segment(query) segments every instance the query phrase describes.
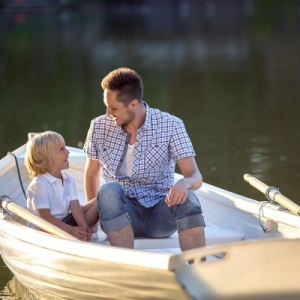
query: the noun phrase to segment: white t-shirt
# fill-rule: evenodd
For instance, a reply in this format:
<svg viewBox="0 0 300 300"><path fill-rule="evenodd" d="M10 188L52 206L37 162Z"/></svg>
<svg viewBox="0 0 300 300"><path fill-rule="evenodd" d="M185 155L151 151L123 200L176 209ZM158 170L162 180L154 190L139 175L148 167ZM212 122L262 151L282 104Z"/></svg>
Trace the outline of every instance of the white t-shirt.
<svg viewBox="0 0 300 300"><path fill-rule="evenodd" d="M131 145L129 143L128 146L126 154L120 169L120 174L130 177L131 177L132 173L132 169L134 156L135 143Z"/></svg>
<svg viewBox="0 0 300 300"><path fill-rule="evenodd" d="M79 199L78 198L74 178L67 173L62 171L62 176L63 180L55 177L48 173L43 174L33 178L27 189L27 209L33 213L39 216L38 209L49 209L52 216L60 220L67 216L69 212L70 201Z"/></svg>

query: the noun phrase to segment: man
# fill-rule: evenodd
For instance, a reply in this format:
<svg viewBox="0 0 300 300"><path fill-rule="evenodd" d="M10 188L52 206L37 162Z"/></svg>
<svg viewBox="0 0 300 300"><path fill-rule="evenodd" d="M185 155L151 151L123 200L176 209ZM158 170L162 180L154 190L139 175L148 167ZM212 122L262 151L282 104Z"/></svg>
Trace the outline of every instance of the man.
<svg viewBox="0 0 300 300"><path fill-rule="evenodd" d="M183 122L178 118L167 113L151 108L142 100L143 94L143 85L142 80L136 72L128 68L120 68L111 72L102 80L101 85L104 91L104 103L106 107L106 114L92 120L84 147L87 158L85 173L85 191L87 199L94 199L97 195L101 226L112 246L134 248L134 237L168 237L178 229L179 235L179 243L182 251L199 247L205 246L204 221L200 204L193 190L200 188L202 184L202 178L194 158L195 154L190 140L186 132ZM184 177L174 184L174 177L175 163L177 163L181 172ZM106 183L100 187L99 179L100 167Z"/></svg>

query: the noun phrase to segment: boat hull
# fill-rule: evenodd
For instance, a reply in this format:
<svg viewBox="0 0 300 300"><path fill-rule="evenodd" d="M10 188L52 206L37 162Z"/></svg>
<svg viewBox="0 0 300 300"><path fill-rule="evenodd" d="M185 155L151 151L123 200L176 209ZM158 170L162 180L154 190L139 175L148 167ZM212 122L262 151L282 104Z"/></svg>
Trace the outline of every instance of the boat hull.
<svg viewBox="0 0 300 300"><path fill-rule="evenodd" d="M99 239L99 233L91 243L60 238L23 226L22 221L15 216L11 217L4 212L0 212L0 253L4 262L22 284L39 299L202 299L211 299L215 297L227 299L252 299L255 293L264 294L263 289L248 285L249 281L238 281L240 274L248 269L243 265L243 260L247 260L247 255L251 256L253 266L256 260L262 262L257 266L257 272L265 272L261 253L270 251L274 254L269 262L276 260L273 246L288 239L296 244L283 243L286 251L299 244L300 232L300 218L277 205L267 204L261 209L261 202L241 196L205 183L196 193L201 203L207 226L205 230L207 247L188 251L182 254L179 248L177 235L164 239L135 239L135 250L111 247L108 242ZM0 195L9 195L16 204L25 207L26 201L20 182L24 185L25 190L30 181L24 164L25 145L14 151L20 171L20 179L13 156L9 155L0 160ZM84 202L83 178L86 155L79 149L68 146L70 166L69 172L75 179L80 202ZM287 282L282 279L282 285L278 281L276 286L267 285L269 296L286 292ZM291 274L293 269L288 267L291 263L290 259L283 260L281 267ZM276 264L269 263L268 276L275 272ZM240 283L230 287L225 281L229 278ZM203 256L209 260L204 264L200 263ZM300 295L300 290L292 289L293 294ZM237 293L241 293L244 287L244 294L236 298ZM175 174L175 181L180 178L180 174ZM230 259L232 255L235 261L232 265ZM298 265L299 261L295 255L293 257ZM252 248L252 242L258 247ZM251 269L253 280L255 276ZM222 276L218 277L221 269ZM238 255L239 250L242 255Z"/></svg>
<svg viewBox="0 0 300 300"><path fill-rule="evenodd" d="M121 251L117 248L88 243L63 240L41 232L39 233L29 228L23 231L22 238L11 231L21 230L20 225L14 224L10 221L0 220L1 229L9 224L9 230L0 230L0 238L1 248L1 256L8 267L22 284L40 299L52 297L58 297L70 299L169 299L190 299L187 293L181 286L177 279L176 274L168 269L169 255L151 254L140 253L140 257L136 250ZM140 263L144 259L148 259L148 263ZM160 259L160 267L154 267ZM120 256L119 262L113 257ZM38 244L35 239L40 240Z"/></svg>

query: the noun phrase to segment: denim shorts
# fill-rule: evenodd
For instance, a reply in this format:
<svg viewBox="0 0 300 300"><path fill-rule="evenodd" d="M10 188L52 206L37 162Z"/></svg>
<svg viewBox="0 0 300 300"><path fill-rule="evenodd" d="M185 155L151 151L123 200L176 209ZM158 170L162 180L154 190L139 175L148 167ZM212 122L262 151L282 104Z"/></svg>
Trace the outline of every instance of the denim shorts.
<svg viewBox="0 0 300 300"><path fill-rule="evenodd" d="M170 207L165 203L165 199L161 199L155 206L147 208L143 206L135 199L126 197L123 188L119 183L105 183L100 189L97 198L98 207L100 216L100 222L104 232L108 232L118 230L130 224L132 225L135 237L149 237L158 238L170 236L176 231L181 231L201 226L205 228L205 222L203 217L200 203L194 191L189 189L188 197L184 204L175 205Z"/></svg>

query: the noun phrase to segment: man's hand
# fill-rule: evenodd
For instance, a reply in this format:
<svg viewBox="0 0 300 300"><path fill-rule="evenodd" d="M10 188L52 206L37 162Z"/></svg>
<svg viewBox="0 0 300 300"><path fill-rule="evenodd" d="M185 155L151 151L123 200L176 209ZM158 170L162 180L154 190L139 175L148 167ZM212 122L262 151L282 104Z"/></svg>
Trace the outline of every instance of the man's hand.
<svg viewBox="0 0 300 300"><path fill-rule="evenodd" d="M179 204L183 204L186 200L188 195L188 189L189 189L191 185L190 185L189 181L184 178L179 180L178 180L169 191L165 201L166 203L169 207L173 205Z"/></svg>

